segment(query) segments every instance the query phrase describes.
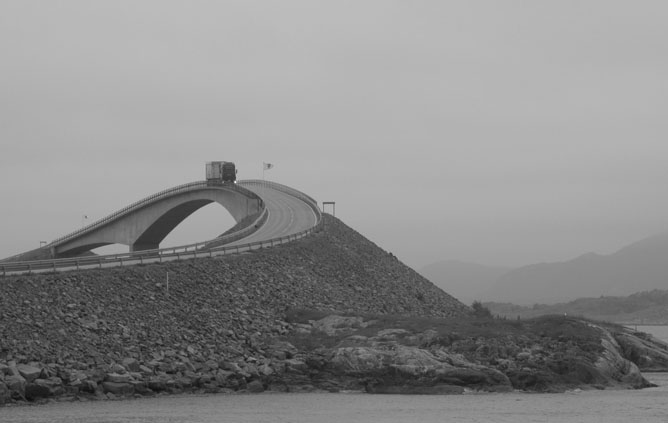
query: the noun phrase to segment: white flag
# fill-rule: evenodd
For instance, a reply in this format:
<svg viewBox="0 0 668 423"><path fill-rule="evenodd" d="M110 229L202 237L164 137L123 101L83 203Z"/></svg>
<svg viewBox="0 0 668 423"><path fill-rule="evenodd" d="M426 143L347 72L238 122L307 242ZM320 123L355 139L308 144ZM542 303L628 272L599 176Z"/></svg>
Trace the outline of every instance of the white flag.
<svg viewBox="0 0 668 423"><path fill-rule="evenodd" d="M264 170L268 170L272 168L273 168L274 165L270 163L263 163L263 166Z"/></svg>

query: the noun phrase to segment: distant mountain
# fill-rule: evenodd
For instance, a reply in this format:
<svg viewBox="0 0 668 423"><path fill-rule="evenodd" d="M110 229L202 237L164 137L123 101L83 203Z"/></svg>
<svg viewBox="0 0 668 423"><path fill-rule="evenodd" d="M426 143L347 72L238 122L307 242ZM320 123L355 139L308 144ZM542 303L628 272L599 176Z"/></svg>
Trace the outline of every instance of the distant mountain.
<svg viewBox="0 0 668 423"><path fill-rule="evenodd" d="M501 275L509 271L511 268L482 265L452 260L447 260L430 264L420 269L418 272L428 279L433 283L466 304L470 304L475 300L483 300L480 296L482 292L489 290Z"/></svg>
<svg viewBox="0 0 668 423"><path fill-rule="evenodd" d="M629 295L637 292L668 288L668 232L650 237L625 247L610 255L598 255L591 252L567 262L535 264L514 269L500 276L496 284L482 295L486 299L491 299L496 302L510 302L518 304L551 303L570 301L581 297L620 296Z"/></svg>
<svg viewBox="0 0 668 423"><path fill-rule="evenodd" d="M511 319L519 317L523 319L552 314L565 314L573 316L582 316L598 320L602 320L620 323L647 324L659 324L664 325L668 324L668 290L654 290L641 292L629 296L621 297L604 296L595 298L582 298L566 303L560 303L551 305L537 304L530 306L523 306L507 303L488 302L484 304L493 314Z"/></svg>

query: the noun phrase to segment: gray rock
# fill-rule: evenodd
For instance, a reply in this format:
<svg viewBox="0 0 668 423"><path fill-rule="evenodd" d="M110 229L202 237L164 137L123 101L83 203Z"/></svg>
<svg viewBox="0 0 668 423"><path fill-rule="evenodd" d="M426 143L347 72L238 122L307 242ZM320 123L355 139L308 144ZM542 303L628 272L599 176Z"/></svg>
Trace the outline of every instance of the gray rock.
<svg viewBox="0 0 668 423"><path fill-rule="evenodd" d="M5 381L4 383L8 388L11 392L15 392L20 396L25 396L25 392L26 382L25 378L19 375L10 375L5 377Z"/></svg>
<svg viewBox="0 0 668 423"><path fill-rule="evenodd" d="M86 379L87 380L81 380L81 384L80 389L82 392L91 393L95 393L98 389L98 385L95 381Z"/></svg>
<svg viewBox="0 0 668 423"><path fill-rule="evenodd" d="M122 383L106 381L102 383L103 392L107 394L110 393L121 396L130 395L134 394L134 385L130 383Z"/></svg>
<svg viewBox="0 0 668 423"><path fill-rule="evenodd" d="M303 361L299 359L287 359L289 360L284 360L285 368L287 372L302 373L308 371L308 365Z"/></svg>
<svg viewBox="0 0 668 423"><path fill-rule="evenodd" d="M66 390L71 393L77 393L81 391L82 391L83 384L81 380L77 379L73 380L72 380L67 383Z"/></svg>
<svg viewBox="0 0 668 423"><path fill-rule="evenodd" d="M112 373L108 373L105 378L105 381L116 383L130 383L133 379L131 375L126 373L124 374Z"/></svg>
<svg viewBox="0 0 668 423"><path fill-rule="evenodd" d="M631 329L622 329L626 331L614 334L616 341L620 344L622 352L625 352L625 357L635 363L643 372L664 371L668 366L668 345L665 343L651 336L640 333L631 332Z"/></svg>
<svg viewBox="0 0 668 423"><path fill-rule="evenodd" d="M177 377L174 381L177 387L181 389L187 389L191 388L196 385L194 380L187 376L179 376L181 377Z"/></svg>
<svg viewBox="0 0 668 423"><path fill-rule="evenodd" d="M136 380L129 383L133 386L135 394L137 394L146 395L150 393L150 391L148 387L148 383L144 381L138 381Z"/></svg>
<svg viewBox="0 0 668 423"><path fill-rule="evenodd" d="M261 381L257 380L254 380L247 384L247 389L249 392L256 393L264 392L266 390L265 389Z"/></svg>
<svg viewBox="0 0 668 423"><path fill-rule="evenodd" d="M126 358L122 360L122 365L127 371L134 372L139 372L141 371L140 366L140 364L136 359L132 358Z"/></svg>
<svg viewBox="0 0 668 423"><path fill-rule="evenodd" d="M168 382L172 380L168 376L164 375L151 376L148 382L148 388L156 392L161 392L167 390L168 386Z"/></svg>
<svg viewBox="0 0 668 423"><path fill-rule="evenodd" d="M222 388L237 389L243 385L244 380L244 376L239 374L224 370L220 369L215 373L215 379L217 386Z"/></svg>
<svg viewBox="0 0 668 423"><path fill-rule="evenodd" d="M49 398L64 394L64 391L61 378L53 377L48 379L37 379L30 383L27 383L25 390L25 397L29 400L34 400L38 398Z"/></svg>
<svg viewBox="0 0 668 423"><path fill-rule="evenodd" d="M108 371L110 373L114 373L123 374L127 372L127 369L123 366L119 364L115 363L114 363L109 366Z"/></svg>
<svg viewBox="0 0 668 423"><path fill-rule="evenodd" d="M206 371L214 371L218 369L219 368L219 364L217 361L213 360L208 360L203 363L204 364L203 369Z"/></svg>
<svg viewBox="0 0 668 423"><path fill-rule="evenodd" d="M269 365L268 364L264 364L259 367L259 372L260 372L262 376L269 376L273 374L274 372L273 368Z"/></svg>
<svg viewBox="0 0 668 423"><path fill-rule="evenodd" d="M289 359L294 357L298 352L297 348L289 342L284 341L276 342L269 346L268 350L270 355L280 360Z"/></svg>
<svg viewBox="0 0 668 423"><path fill-rule="evenodd" d="M0 405L2 405L8 403L11 399L11 392L9 388L2 382L0 382Z"/></svg>
<svg viewBox="0 0 668 423"><path fill-rule="evenodd" d="M42 373L42 369L37 367L25 364L20 364L16 366L16 368L22 377L23 376L28 383L29 383L39 378Z"/></svg>
<svg viewBox="0 0 668 423"><path fill-rule="evenodd" d="M621 354L619 345L615 339L606 331L601 343L605 350L599 355L594 367L604 375L609 377L613 380L624 384L628 384L635 388L649 387L649 383L643 377L637 365L624 358Z"/></svg>

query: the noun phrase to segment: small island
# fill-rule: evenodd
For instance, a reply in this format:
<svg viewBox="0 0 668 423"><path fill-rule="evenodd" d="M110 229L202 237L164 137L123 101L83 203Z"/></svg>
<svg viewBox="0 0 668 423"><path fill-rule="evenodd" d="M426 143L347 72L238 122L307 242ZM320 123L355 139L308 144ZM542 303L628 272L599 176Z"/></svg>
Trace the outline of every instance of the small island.
<svg viewBox="0 0 668 423"><path fill-rule="evenodd" d="M113 399L184 393L203 393L347 391L407 394L460 394L473 391L502 392L513 390L532 392L561 392L572 389L637 389L650 386L641 371L668 371L668 345L648 335L618 325L564 315L519 319L496 318L480 303L468 307L332 216L324 215L326 230L281 246L233 256L84 271L2 277L0 281L0 405L60 400ZM164 284L169 273L169 290Z"/></svg>

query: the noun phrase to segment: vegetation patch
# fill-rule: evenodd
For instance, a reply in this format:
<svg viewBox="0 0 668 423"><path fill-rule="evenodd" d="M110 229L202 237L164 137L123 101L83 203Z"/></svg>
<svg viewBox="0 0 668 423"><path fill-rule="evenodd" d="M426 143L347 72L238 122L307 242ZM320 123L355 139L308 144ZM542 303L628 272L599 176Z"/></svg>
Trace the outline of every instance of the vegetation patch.
<svg viewBox="0 0 668 423"><path fill-rule="evenodd" d="M596 328L586 322L615 327L611 324L564 316L552 315L523 320L513 320L488 317L478 317L472 314L468 317L450 318L439 318L385 314L338 313L330 310L318 310L296 309L287 311L285 319L289 322L307 324L333 314L349 317L359 316L370 323L367 327L358 329L355 334L365 336L374 336L380 331L388 328L397 329L402 329L412 334L421 333L429 330L434 331L441 337L472 338L501 338L522 335L542 337L546 337L562 341L569 340L578 343L586 343L592 340L600 341L600 334Z"/></svg>

